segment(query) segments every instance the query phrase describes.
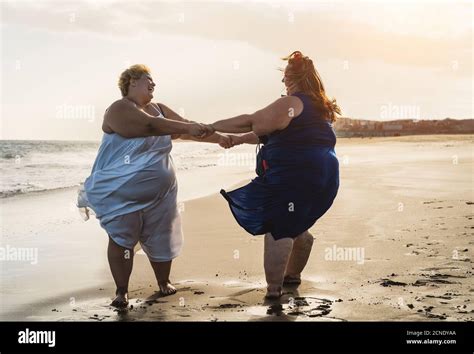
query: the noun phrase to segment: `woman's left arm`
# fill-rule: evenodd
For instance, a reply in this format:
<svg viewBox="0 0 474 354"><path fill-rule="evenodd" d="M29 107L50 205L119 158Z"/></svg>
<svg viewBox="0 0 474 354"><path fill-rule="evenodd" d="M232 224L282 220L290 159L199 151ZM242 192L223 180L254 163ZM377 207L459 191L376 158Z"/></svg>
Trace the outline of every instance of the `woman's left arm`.
<svg viewBox="0 0 474 354"><path fill-rule="evenodd" d="M221 134L216 132L211 135L205 138L199 138L192 136L188 134L179 134L171 135L172 139L177 139L190 140L202 142L216 143L224 147L231 147L231 142L230 138L226 135ZM177 113L167 106L162 103L159 103L158 106L166 118L173 120L185 122L192 122L182 117Z"/></svg>

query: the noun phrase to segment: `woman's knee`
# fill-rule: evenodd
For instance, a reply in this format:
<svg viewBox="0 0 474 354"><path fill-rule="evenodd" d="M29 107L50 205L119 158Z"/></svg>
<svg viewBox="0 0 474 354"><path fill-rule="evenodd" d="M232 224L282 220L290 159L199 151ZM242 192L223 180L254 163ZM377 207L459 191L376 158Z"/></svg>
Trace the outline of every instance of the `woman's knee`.
<svg viewBox="0 0 474 354"><path fill-rule="evenodd" d="M109 243L108 247L109 255L114 255L118 257L124 257L124 259L131 259L134 255L134 251L133 249L122 246L117 243L109 236Z"/></svg>
<svg viewBox="0 0 474 354"><path fill-rule="evenodd" d="M314 236L307 230L299 235L295 238L295 242L298 243L313 244L314 240Z"/></svg>

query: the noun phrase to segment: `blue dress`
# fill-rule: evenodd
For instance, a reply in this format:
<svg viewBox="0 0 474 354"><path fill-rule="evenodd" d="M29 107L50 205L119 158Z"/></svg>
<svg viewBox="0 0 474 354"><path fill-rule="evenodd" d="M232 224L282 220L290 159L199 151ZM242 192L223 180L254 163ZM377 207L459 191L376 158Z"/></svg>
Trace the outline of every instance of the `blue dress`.
<svg viewBox="0 0 474 354"><path fill-rule="evenodd" d="M291 121L287 128L259 138L263 145L261 152L265 167L265 174L257 177L245 186L229 192L221 190L221 193L228 202L231 210L238 224L252 235L271 233L276 240L287 237L294 238L313 226L316 221L330 208L337 194L339 183L339 165L334 148L336 143L336 137L331 123L323 119L308 95L300 93L293 94L302 100L304 107L302 113Z"/></svg>

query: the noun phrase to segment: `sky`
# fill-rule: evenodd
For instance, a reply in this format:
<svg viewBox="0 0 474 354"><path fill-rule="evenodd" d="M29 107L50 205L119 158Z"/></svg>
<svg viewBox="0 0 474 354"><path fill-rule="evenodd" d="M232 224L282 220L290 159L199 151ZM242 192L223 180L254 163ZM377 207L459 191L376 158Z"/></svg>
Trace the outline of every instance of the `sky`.
<svg viewBox="0 0 474 354"><path fill-rule="evenodd" d="M131 64L142 63L150 67L157 86L154 101L164 103L189 119L208 123L240 114L254 112L278 98L284 91L279 68L285 66L281 58L297 49L311 57L323 80L328 95L337 99L345 117L379 120L406 118L420 119L473 118L472 50L473 46L473 6L471 1L403 1L398 0L376 1L187 1L6 1L0 0L1 108L0 139L100 140L102 133L101 128L103 113L110 104L121 97L117 82L120 73Z"/></svg>

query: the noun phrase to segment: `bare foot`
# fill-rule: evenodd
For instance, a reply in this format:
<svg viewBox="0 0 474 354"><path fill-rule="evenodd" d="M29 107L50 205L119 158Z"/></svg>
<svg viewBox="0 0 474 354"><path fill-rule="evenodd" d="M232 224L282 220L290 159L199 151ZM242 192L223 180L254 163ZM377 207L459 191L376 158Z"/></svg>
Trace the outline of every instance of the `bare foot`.
<svg viewBox="0 0 474 354"><path fill-rule="evenodd" d="M162 296L166 296L174 294L178 291L177 290L168 280L167 282L158 284L161 292Z"/></svg>
<svg viewBox="0 0 474 354"><path fill-rule="evenodd" d="M301 277L300 275L296 276L287 275L284 277L284 281L283 284L286 285L297 285L301 284Z"/></svg>
<svg viewBox="0 0 474 354"><path fill-rule="evenodd" d="M282 295L282 291L281 286L275 286L269 285L267 288L267 292L265 296L268 299L277 299L281 297Z"/></svg>
<svg viewBox="0 0 474 354"><path fill-rule="evenodd" d="M124 308L128 306L128 295L127 293L123 294L118 293L115 298L110 305L119 308Z"/></svg>

